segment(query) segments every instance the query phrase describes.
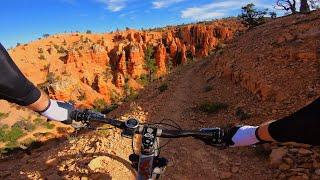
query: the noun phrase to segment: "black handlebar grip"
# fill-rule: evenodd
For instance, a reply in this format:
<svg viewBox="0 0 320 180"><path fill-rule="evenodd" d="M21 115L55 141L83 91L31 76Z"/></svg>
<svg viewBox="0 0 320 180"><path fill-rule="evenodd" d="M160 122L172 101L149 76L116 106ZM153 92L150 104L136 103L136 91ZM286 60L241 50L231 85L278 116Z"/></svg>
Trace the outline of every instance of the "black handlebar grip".
<svg viewBox="0 0 320 180"><path fill-rule="evenodd" d="M82 110L75 110L70 113L70 118L76 121L84 121L99 120L103 120L105 119L105 115L98 112L96 112L88 110L80 111Z"/></svg>

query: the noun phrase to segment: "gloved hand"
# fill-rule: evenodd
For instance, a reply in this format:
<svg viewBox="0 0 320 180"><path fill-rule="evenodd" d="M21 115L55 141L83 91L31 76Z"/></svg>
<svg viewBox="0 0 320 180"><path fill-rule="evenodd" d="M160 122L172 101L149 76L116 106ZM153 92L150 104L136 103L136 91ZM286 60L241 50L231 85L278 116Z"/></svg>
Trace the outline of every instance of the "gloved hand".
<svg viewBox="0 0 320 180"><path fill-rule="evenodd" d="M204 128L199 131L209 132L213 135L209 138L202 138L203 141L207 144L220 147L232 147L247 146L254 145L260 142L259 138L257 137L256 132L258 128L257 126L232 126L234 127L224 128L225 129L219 128Z"/></svg>
<svg viewBox="0 0 320 180"><path fill-rule="evenodd" d="M214 146L223 147L228 146L227 142L226 144L225 134L225 131L222 129L218 127L214 127L216 128L204 128L200 129L200 131L205 132L212 135L212 136L205 138L201 137L200 139L206 143L206 144Z"/></svg>
<svg viewBox="0 0 320 180"><path fill-rule="evenodd" d="M74 121L74 120L70 118L70 113L75 109L73 105L73 104L67 102L52 100L54 99L50 99L50 102L47 108L42 112L39 113L51 120L62 122L62 123L70 125L75 128L78 129L86 126L83 123Z"/></svg>

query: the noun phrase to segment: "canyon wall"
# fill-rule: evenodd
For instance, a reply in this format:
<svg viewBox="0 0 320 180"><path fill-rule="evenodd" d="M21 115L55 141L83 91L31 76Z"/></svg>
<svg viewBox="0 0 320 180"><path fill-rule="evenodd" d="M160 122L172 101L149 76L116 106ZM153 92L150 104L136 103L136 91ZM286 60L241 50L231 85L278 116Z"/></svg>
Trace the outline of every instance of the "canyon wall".
<svg viewBox="0 0 320 180"><path fill-rule="evenodd" d="M52 98L74 102L79 105L90 107L99 100L108 103L114 102L125 96L130 92L138 90L144 86L143 81L150 80L151 75L158 78L167 74L170 68L185 64L196 59L200 59L207 56L233 37L237 32L246 29L239 20L232 19L217 21L154 29L146 31L130 30L101 34L84 34L78 33L55 35L24 45L19 46L11 50L10 53L24 73L29 78L36 84L49 93Z"/></svg>

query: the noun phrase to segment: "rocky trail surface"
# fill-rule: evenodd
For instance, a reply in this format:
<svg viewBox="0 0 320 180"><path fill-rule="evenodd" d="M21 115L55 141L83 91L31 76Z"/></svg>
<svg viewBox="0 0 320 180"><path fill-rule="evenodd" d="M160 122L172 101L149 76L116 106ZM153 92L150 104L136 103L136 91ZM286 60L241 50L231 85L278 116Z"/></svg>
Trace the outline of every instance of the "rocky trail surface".
<svg viewBox="0 0 320 180"><path fill-rule="evenodd" d="M0 162L1 178L10 179L24 178L37 179L41 178L54 179L64 178L69 179L106 179L110 178L119 179L134 179L134 173L127 158L131 152L131 141L121 137L119 130L109 130L104 132L87 132L74 138L54 140L37 149L32 150L31 154L20 154L17 161L17 154L14 159L8 158ZM250 94L243 89L226 80L220 79L214 79L209 83L213 88L210 92L206 92L207 80L203 77L202 67L206 65L206 61L187 65L179 69L167 78L152 85L140 93L141 98L133 102L125 104L109 115L122 118L135 117L146 122L155 122L165 119L171 119L186 129L191 129L225 125L231 118L229 112L235 104L229 104L229 108L214 114L201 113L197 108L199 104L208 101L231 103L236 100L250 99ZM168 158L170 162L164 175L164 179L224 179L228 178L239 179L268 179L272 177L272 170L268 168L268 156L264 154L258 154L256 148L240 148L220 150L207 145L191 138L174 140L162 149L162 156ZM164 83L168 84L168 89L161 94L156 87ZM228 96L215 97L215 94L223 92ZM240 97L234 94L238 91L248 97Z"/></svg>

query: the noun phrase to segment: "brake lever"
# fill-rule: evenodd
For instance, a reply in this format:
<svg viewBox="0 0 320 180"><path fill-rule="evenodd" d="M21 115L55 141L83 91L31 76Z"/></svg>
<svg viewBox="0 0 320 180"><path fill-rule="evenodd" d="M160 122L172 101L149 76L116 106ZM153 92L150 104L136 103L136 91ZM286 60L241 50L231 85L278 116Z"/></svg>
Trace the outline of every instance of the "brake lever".
<svg viewBox="0 0 320 180"><path fill-rule="evenodd" d="M226 149L228 147L226 143L225 141L224 143L224 132L221 128L218 127L214 128L203 128L199 130L202 132L204 132L212 135L209 137L197 137L195 138L201 140L207 145L208 145L216 147L219 149Z"/></svg>

